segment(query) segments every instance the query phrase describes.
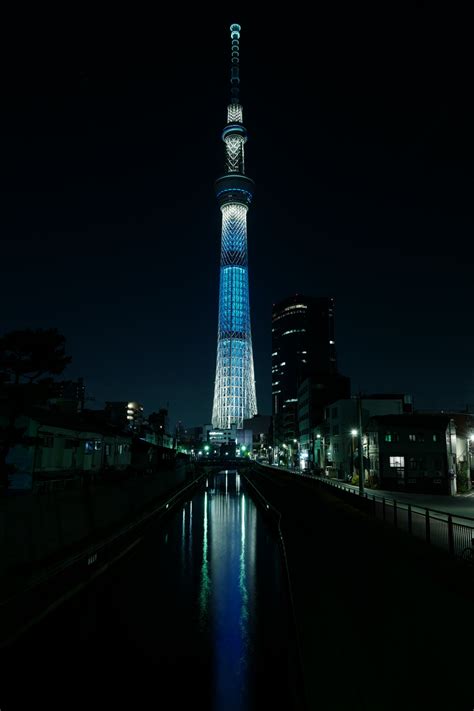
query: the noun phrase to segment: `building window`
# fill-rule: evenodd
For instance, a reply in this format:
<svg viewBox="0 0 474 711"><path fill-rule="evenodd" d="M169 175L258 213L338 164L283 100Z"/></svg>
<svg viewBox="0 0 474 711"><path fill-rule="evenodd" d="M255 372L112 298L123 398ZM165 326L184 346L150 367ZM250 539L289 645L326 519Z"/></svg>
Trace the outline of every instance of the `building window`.
<svg viewBox="0 0 474 711"><path fill-rule="evenodd" d="M123 452L123 444L118 444L117 449L119 455L121 455Z"/></svg>
<svg viewBox="0 0 474 711"><path fill-rule="evenodd" d="M332 430L332 434L335 435L339 435L339 425L333 425Z"/></svg>
<svg viewBox="0 0 474 711"><path fill-rule="evenodd" d="M404 468L405 464L405 457L403 456L390 456L390 467L393 468Z"/></svg>
<svg viewBox="0 0 474 711"><path fill-rule="evenodd" d="M392 437L391 433L385 433L385 440L386 442L390 442L392 441Z"/></svg>
<svg viewBox="0 0 474 711"><path fill-rule="evenodd" d="M390 468L396 470L396 475L398 479L403 479L405 474L405 460L404 456L390 456Z"/></svg>
<svg viewBox="0 0 474 711"><path fill-rule="evenodd" d="M44 435L41 439L41 443L43 447L47 448L51 448L54 447L54 436L52 435Z"/></svg>
<svg viewBox="0 0 474 711"><path fill-rule="evenodd" d="M76 440L67 438L66 440L65 438L65 449L72 449L76 447L77 445L77 444Z"/></svg>
<svg viewBox="0 0 474 711"><path fill-rule="evenodd" d="M412 442L416 441L416 435L414 434L409 434L409 441L413 441Z"/></svg>
<svg viewBox="0 0 474 711"><path fill-rule="evenodd" d="M417 433L416 437L418 442L423 443L424 443L425 438L424 437L424 433Z"/></svg>
<svg viewBox="0 0 474 711"><path fill-rule="evenodd" d="M94 450L94 441L92 440L86 440L84 443L85 454L92 454Z"/></svg>
<svg viewBox="0 0 474 711"><path fill-rule="evenodd" d="M399 434L396 432L386 432L385 435L385 441L388 442L394 443L399 441Z"/></svg>
<svg viewBox="0 0 474 711"><path fill-rule="evenodd" d="M100 440L95 440L94 443L94 450L96 451L100 451L102 447L102 441Z"/></svg>
<svg viewBox="0 0 474 711"><path fill-rule="evenodd" d="M437 434L433 434L432 436L433 440L433 442L437 442L438 440L438 436Z"/></svg>
<svg viewBox="0 0 474 711"><path fill-rule="evenodd" d="M339 445L338 443L334 443L332 446L333 452L338 452L339 450Z"/></svg>
<svg viewBox="0 0 474 711"><path fill-rule="evenodd" d="M111 445L107 443L105 445L105 454L106 456L110 456L111 452Z"/></svg>

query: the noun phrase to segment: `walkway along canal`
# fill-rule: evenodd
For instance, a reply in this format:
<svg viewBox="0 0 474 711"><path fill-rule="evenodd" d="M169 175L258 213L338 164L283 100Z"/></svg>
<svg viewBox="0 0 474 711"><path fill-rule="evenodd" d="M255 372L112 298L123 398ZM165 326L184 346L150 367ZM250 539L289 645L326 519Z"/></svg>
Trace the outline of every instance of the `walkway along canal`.
<svg viewBox="0 0 474 711"><path fill-rule="evenodd" d="M156 523L133 550L2 652L0 702L2 711L41 707L52 709L101 708L147 709L167 706L180 709L191 703L201 708L231 711L256 708L295 709L296 660L291 617L284 565L274 527L249 494L251 489L237 471L223 471L204 480L200 490Z"/></svg>

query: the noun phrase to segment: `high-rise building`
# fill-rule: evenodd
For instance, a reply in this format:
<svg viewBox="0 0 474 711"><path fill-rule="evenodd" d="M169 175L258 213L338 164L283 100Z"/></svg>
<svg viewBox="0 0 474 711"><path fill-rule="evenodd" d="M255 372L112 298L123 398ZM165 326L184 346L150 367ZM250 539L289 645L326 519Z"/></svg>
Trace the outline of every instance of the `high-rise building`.
<svg viewBox="0 0 474 711"><path fill-rule="evenodd" d="M299 436L298 423L298 388L302 381L309 376L316 375L324 377L327 384L325 397L331 398L331 389L333 384L336 391L336 398L340 396L341 384L338 377L334 329L334 299L330 297L310 297L296 294L274 305L272 315L272 408L274 431L274 444L277 448L283 444L297 451L297 441ZM325 401L320 404L324 407Z"/></svg>
<svg viewBox="0 0 474 711"><path fill-rule="evenodd" d="M105 416L108 422L114 425L132 430L138 430L143 422L143 406L139 403L135 401L120 401L116 402L106 401L105 406Z"/></svg>
<svg viewBox="0 0 474 711"><path fill-rule="evenodd" d="M222 214L222 228L217 355L212 424L214 428L228 429L234 424L240 429L243 425L243 420L254 416L257 412L252 346L249 298L246 215L254 193L254 182L245 175L244 148L248 134L243 124L243 112L239 96L239 55L240 25L234 24L230 26L231 38L231 99L227 109L227 123L222 133L226 151L226 173L215 182L216 194Z"/></svg>

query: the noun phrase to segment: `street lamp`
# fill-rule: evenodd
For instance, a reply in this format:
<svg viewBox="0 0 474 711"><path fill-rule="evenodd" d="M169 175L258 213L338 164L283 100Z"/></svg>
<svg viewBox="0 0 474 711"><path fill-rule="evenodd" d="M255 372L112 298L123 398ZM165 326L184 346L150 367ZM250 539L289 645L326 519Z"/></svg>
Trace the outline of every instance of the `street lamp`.
<svg viewBox="0 0 474 711"><path fill-rule="evenodd" d="M466 439L466 451L467 473L467 483L469 490L471 487L471 459L470 446L470 442L474 442L474 433L471 433Z"/></svg>
<svg viewBox="0 0 474 711"><path fill-rule="evenodd" d="M354 456L355 452L354 439L356 436L357 438L358 430L353 428L351 431L351 438L352 436L351 443L351 479L354 474Z"/></svg>

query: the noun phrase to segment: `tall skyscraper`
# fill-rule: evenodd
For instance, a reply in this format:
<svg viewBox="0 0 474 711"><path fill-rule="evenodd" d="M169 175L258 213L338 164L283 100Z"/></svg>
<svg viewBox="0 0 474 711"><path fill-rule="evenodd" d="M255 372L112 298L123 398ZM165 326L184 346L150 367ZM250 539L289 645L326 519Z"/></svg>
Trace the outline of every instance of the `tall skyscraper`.
<svg viewBox="0 0 474 711"><path fill-rule="evenodd" d="M215 182L216 194L222 214L222 228L217 355L212 421L213 427L227 429L234 423L240 429L243 425L243 420L253 417L257 412L250 318L246 216L254 191L254 182L245 175L244 148L248 134L243 124L243 112L239 96L239 55L240 25L234 24L230 26L231 40L231 99L227 109L227 123L222 132L226 153L226 173Z"/></svg>
<svg viewBox="0 0 474 711"><path fill-rule="evenodd" d="M276 445L291 442L299 436L298 423L298 387L305 378L314 375L319 377L319 385L325 392L321 392L322 404L326 398L330 400L333 390L336 398L342 397L350 386L348 379L338 376L334 329L334 299L330 297L309 297L296 294L273 306L272 319L272 412L274 419L274 440Z"/></svg>

